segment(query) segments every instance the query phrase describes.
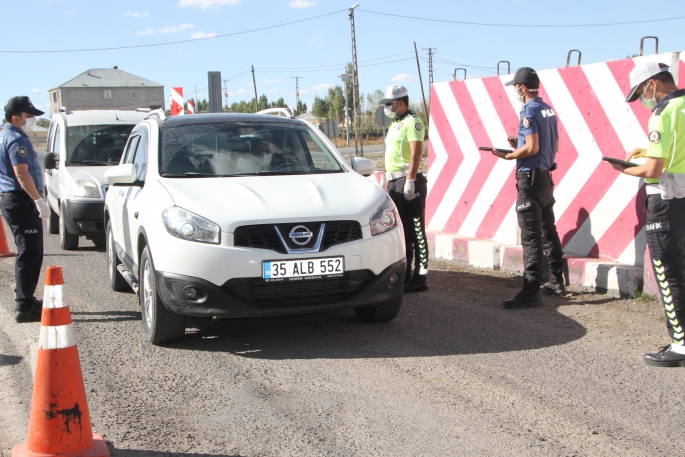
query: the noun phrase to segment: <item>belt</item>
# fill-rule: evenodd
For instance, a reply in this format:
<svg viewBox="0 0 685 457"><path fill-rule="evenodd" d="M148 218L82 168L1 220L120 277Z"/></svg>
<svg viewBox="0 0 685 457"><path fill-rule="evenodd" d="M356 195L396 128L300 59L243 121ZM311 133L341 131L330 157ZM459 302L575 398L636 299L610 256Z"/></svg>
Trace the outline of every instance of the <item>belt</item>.
<svg viewBox="0 0 685 457"><path fill-rule="evenodd" d="M532 172L536 170L538 171L547 172L551 177L551 170L546 170L534 169L532 170L524 171L516 173L516 179L520 179L527 178L531 177Z"/></svg>
<svg viewBox="0 0 685 457"><path fill-rule="evenodd" d="M402 177L406 177L407 173L406 169L390 173L386 173L386 177L388 181L391 181L402 178Z"/></svg>
<svg viewBox="0 0 685 457"><path fill-rule="evenodd" d="M645 185L646 194L651 195L661 195L661 192L658 186L659 185L655 183L651 183Z"/></svg>

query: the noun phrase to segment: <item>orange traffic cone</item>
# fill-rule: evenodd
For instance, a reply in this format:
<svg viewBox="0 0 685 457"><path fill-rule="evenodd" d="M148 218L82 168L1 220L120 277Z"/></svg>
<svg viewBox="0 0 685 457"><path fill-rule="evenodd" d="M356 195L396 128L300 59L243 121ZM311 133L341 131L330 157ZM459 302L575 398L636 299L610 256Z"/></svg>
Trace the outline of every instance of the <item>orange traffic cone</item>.
<svg viewBox="0 0 685 457"><path fill-rule="evenodd" d="M72 457L109 457L109 451L103 437L92 432L82 372L69 309L63 295L64 282L61 267L49 266L46 272L41 328L27 443L15 446L12 451L12 457L47 457L51 456Z"/></svg>
<svg viewBox="0 0 685 457"><path fill-rule="evenodd" d="M4 226L2 221L2 217L0 217L0 258L9 257L15 257L17 253L10 252L4 229Z"/></svg>

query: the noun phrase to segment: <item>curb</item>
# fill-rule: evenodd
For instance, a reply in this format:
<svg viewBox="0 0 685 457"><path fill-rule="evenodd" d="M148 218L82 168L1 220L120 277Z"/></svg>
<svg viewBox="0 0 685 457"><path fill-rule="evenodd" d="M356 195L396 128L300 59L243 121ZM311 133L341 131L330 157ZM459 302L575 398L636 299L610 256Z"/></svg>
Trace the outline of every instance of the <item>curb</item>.
<svg viewBox="0 0 685 457"><path fill-rule="evenodd" d="M429 254L430 258L457 262L480 268L506 271L521 274L524 266L522 245L513 246L501 244L494 241L459 236L454 234L428 231L428 238ZM622 297L633 297L643 288L643 276L647 276L642 267L628 265L592 258L587 258L564 254L566 261L565 275L567 284L591 288L600 293L608 293ZM547 280L547 258L544 256L543 280Z"/></svg>

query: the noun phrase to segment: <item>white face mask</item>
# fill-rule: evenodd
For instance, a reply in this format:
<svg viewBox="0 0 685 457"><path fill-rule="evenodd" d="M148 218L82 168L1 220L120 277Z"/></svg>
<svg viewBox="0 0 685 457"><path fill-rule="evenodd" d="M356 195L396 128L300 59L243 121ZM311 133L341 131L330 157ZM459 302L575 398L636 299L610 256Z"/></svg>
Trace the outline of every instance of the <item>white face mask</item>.
<svg viewBox="0 0 685 457"><path fill-rule="evenodd" d="M522 103L524 103L525 97L525 93L524 91L523 95L519 94L519 89L523 88L522 87L522 86L518 89L516 90L517 96L517 100Z"/></svg>
<svg viewBox="0 0 685 457"><path fill-rule="evenodd" d="M392 106L384 106L384 111L385 115L392 119L396 117L396 113L392 111Z"/></svg>
<svg viewBox="0 0 685 457"><path fill-rule="evenodd" d="M656 102L655 95L656 91L654 87L652 98L648 99L644 96L649 87L645 87L645 91L640 96L640 101L643 106L651 110L657 105L657 100Z"/></svg>
<svg viewBox="0 0 685 457"><path fill-rule="evenodd" d="M36 124L37 120L35 117L25 119L26 124L22 126L22 128L25 132L28 131L32 131Z"/></svg>

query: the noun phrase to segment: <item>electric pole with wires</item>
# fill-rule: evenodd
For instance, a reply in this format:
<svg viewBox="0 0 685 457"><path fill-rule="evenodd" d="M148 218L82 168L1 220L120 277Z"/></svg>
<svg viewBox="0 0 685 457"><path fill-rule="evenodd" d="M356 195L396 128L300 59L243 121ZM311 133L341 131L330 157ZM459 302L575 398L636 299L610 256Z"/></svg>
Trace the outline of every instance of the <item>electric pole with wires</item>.
<svg viewBox="0 0 685 457"><path fill-rule="evenodd" d="M349 15L351 30L352 64L353 108L354 117L353 122L355 138L355 155L363 157L361 108L358 72L355 29L354 10L361 4L357 3L349 9Z"/></svg>
<svg viewBox="0 0 685 457"><path fill-rule="evenodd" d="M433 57L438 47L433 48L432 46L427 48L421 48L424 50L428 50L428 65L429 87L429 97L428 106L431 107L431 90L433 82ZM428 115L428 113L425 114Z"/></svg>
<svg viewBox="0 0 685 457"><path fill-rule="evenodd" d="M301 76L290 77L296 80L296 84L295 91L296 99L295 108L291 111L293 111L295 118L299 113L298 111L299 107L299 79L304 78Z"/></svg>

